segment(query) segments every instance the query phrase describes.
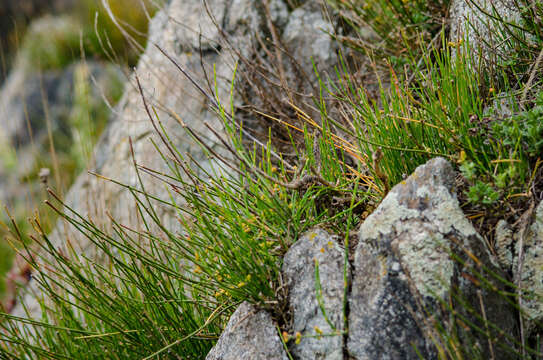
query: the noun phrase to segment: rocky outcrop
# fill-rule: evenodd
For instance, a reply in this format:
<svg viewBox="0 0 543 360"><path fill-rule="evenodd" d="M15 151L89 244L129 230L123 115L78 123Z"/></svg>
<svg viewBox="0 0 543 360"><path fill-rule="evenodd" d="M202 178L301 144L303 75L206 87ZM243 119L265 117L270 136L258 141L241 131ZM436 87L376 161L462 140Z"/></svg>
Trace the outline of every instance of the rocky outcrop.
<svg viewBox="0 0 543 360"><path fill-rule="evenodd" d="M208 108L207 100L161 51L167 53L181 66L199 78L204 78L199 56L194 44L198 44L201 19L207 16L199 0L183 1L171 1L150 23L148 45L135 72L139 78L143 93L150 106L154 106L166 131L172 134L172 139L181 151L193 154L195 160L205 163L204 154L189 135L180 131L181 127L170 115L176 113L196 131L204 134L206 138L215 139L204 123L209 123L213 128L221 129L220 121ZM164 172L167 166L162 161L151 140L161 145L160 139L146 113L134 75L127 84L122 98L115 110L115 114L94 150L95 157L90 169L102 175L132 186L138 186L137 178L131 161L132 149L138 162ZM107 208L119 222L137 228L141 224L134 208L133 196L123 188L83 172L76 180L64 200L72 208L91 219L103 218ZM70 237L79 251L93 257L97 251L81 233L60 221L50 237L55 246L62 246L65 238ZM216 62L218 78L231 78L233 66L232 59L213 51L205 52L202 62L209 74L213 74L212 67ZM165 189L155 181L144 178L147 190L160 196L164 194ZM31 313L39 316L40 310L34 296L26 296L23 300ZM215 16L221 19L226 15L223 1L210 1ZM219 33L206 33L205 41L211 46L217 44ZM172 218L166 209L158 213L167 225ZM18 306L13 312L20 315L24 313L22 306ZM31 286L36 287L35 283L31 281ZM101 222L100 226L108 227Z"/></svg>
<svg viewBox="0 0 543 360"><path fill-rule="evenodd" d="M531 215L529 211L520 222L521 230L514 232L512 226L503 220L498 223L496 227L496 251L502 267L512 273L517 286L519 286L519 293L522 294L519 304L523 315L530 325L540 322L543 318L543 273L541 270L543 267L543 201L534 209Z"/></svg>
<svg viewBox="0 0 543 360"><path fill-rule="evenodd" d="M42 150L48 147L48 133L58 133L69 139L78 129L74 129L71 120L74 114L74 89L78 81L85 81L91 90L85 101L87 116L94 116L108 107L104 101L111 101L111 94L115 92L115 88L121 87L124 80L123 74L116 66L94 62L77 62L62 70L52 70L41 73L35 72L22 64L13 69L0 92L0 148L3 152L0 156L0 202L12 206L17 206L14 202L26 198L30 201L32 191L21 185L21 180L28 176L36 166L36 158L43 155ZM17 167L11 166L11 156L17 156ZM85 78L78 76L83 73Z"/></svg>
<svg viewBox="0 0 543 360"><path fill-rule="evenodd" d="M424 314L419 308L426 298L437 298L445 300L451 289L455 264L450 256L451 237L456 237L462 244L466 244L469 237L475 237L476 233L460 210L456 200L451 194L454 177L451 166L443 159L437 159L419 168L404 182L393 188L377 209L362 225L360 232L360 241L355 254L353 286L350 301L349 334L348 351L355 359L417 359L417 351L426 359L436 357L433 345L424 335L424 328L430 325L424 323Z"/></svg>
<svg viewBox="0 0 543 360"><path fill-rule="evenodd" d="M226 153L213 131L222 132L222 122L210 108L210 98L200 92L189 79L179 71L178 66L187 71L212 97L216 96L226 105L229 101L230 84L238 55L249 55L257 46L256 34L261 38L269 31L264 9L250 0L235 0L228 2L221 0L206 1L211 14L211 19L201 0L171 0L153 19L150 25L147 49L140 59L135 75L131 78L114 116L95 149L95 156L90 168L95 172L129 186L139 186L131 158L133 154L139 164L167 173L169 169L152 143L162 144L160 137L146 113L136 81L137 75L147 102L156 109L162 126L180 152L190 154L192 160L200 165L193 169L201 175L214 166L214 161L209 159L201 147L180 125L179 120L186 124L220 154ZM88 174L82 174L77 179L63 201L86 218L100 219L106 210L120 223L137 229L143 225L137 211L132 211L135 205L132 194L124 188ZM269 4L269 13L272 21L278 26L291 28L289 42L305 55L319 57L329 61L331 54L323 53L330 48L301 42L302 37L311 35L320 44L330 37L319 27L322 22L312 25L311 20L322 10L310 2L303 5L294 15L289 13L286 1L272 0ZM64 238L69 237L80 252L93 256L95 249L88 240L67 224L60 223L49 237L55 246L62 246ZM169 198L169 194L162 184L151 177L143 176L143 185L147 191L160 198ZM164 226L174 229L176 225L174 213L163 207L157 207L157 214ZM24 299L32 314L39 314L39 307L31 295ZM213 84L216 78L218 94L213 94L206 84ZM302 28L294 26L300 22L296 19L304 19ZM22 315L22 307L18 307L15 312ZM239 48L234 52L231 48L232 44ZM279 35L283 32L284 28L278 28ZM295 34L296 28L304 32ZM313 50L301 50L305 46Z"/></svg>
<svg viewBox="0 0 543 360"><path fill-rule="evenodd" d="M211 351L207 354L206 360L288 360L287 355L284 349L276 327L271 317L266 311L258 309L247 303L242 303L230 318L228 323L217 343Z"/></svg>
<svg viewBox="0 0 543 360"><path fill-rule="evenodd" d="M303 70L310 80L308 85L316 83L316 75L313 70L313 65L322 72L328 69L332 69L337 60L336 55L338 48L337 42L332 37L328 35L334 33L333 24L323 16L321 9L322 5L315 1L308 1L302 6L294 10L289 17L283 32L282 41L289 50L290 55L298 64L299 69ZM300 75L296 72L291 70L288 74L292 82L295 82L295 77ZM310 91L307 86L304 91Z"/></svg>
<svg viewBox="0 0 543 360"><path fill-rule="evenodd" d="M112 87L116 86L125 81L122 72L114 65L95 62L77 62L62 70L51 70L43 72L34 71L21 64L12 71L5 84L0 91L0 126L2 133L3 141L8 142L17 148L21 148L30 143L32 137L37 140L43 137L47 130L47 121L49 121L51 130L61 129L68 130L67 120L73 105L74 97L75 72L82 67L86 67L88 74L88 81L93 82L97 86L92 86L89 103L108 95Z"/></svg>
<svg viewBox="0 0 543 360"><path fill-rule="evenodd" d="M322 359L330 360L343 359L343 337L346 311L345 290L349 284L345 284L344 275L346 279L350 278L350 265L345 263L345 251L340 248L337 238L320 229L316 229L302 236L288 251L284 258L283 270L284 278L288 292L288 302L292 319L292 332L301 334L300 341L291 345L290 349L293 355L300 359Z"/></svg>
<svg viewBox="0 0 543 360"><path fill-rule="evenodd" d="M372 215L362 225L360 231L360 241L355 254L353 285L350 300L349 335L348 352L357 359L417 359L421 353L424 359L437 358L434 341L430 335L435 329L435 324L427 320L434 316L433 321L445 321L448 316L439 314L441 305L448 302L449 297L460 295L463 300L478 309L476 293L480 291L484 299L488 321L502 329L508 334L516 333L514 311L508 305L506 299L498 297L487 289L465 279L476 279L481 271L471 259L476 259L499 274L482 240L461 210L453 191L455 175L449 163L439 157L420 167L407 179L392 189ZM494 286L503 287L495 278ZM462 306L454 310L463 312Z"/></svg>
<svg viewBox="0 0 543 360"><path fill-rule="evenodd" d="M513 269L514 277L519 279L520 288L524 295L520 304L526 318L533 322L540 322L543 318L543 219L543 202L541 202L535 211L531 225L525 230L517 234L516 239L515 254L513 264ZM520 266L518 262L521 244L523 244L523 253ZM524 237L523 241L519 241L521 236Z"/></svg>
<svg viewBox="0 0 543 360"><path fill-rule="evenodd" d="M488 252L484 241L461 211L454 192L455 173L447 161L438 157L419 167L408 179L392 189L372 215L367 218L361 226L353 264L345 263L344 253L335 237L320 229L315 229L305 234L289 249L284 259L283 272L288 294L288 303L292 320L288 349L294 359L438 359L438 348L449 345L441 343L443 331L450 336L454 331L457 344L467 351L490 353L497 359L510 359L509 352L500 348L514 348L506 336L517 334L515 310L504 297L497 294L504 289L499 277L505 275L494 265L495 261ZM470 326L484 329L483 333L469 330ZM534 235L538 230L540 225L533 225ZM464 326L457 326L457 315ZM348 316L345 328L343 314ZM486 278L485 282L479 281L480 276Z"/></svg>
<svg viewBox="0 0 543 360"><path fill-rule="evenodd" d="M0 203L8 205L18 215L20 209L39 202L43 194L37 195L42 187L39 181L27 181L36 178L38 165L47 163L45 154L51 155L49 139L50 134L61 140L62 147L55 146L56 155L65 158L71 156L70 152L71 146L82 147L93 140L86 138L75 146L75 134L89 133L97 126L98 120L91 124L87 123L90 116L94 119L101 117L102 123L107 122L108 106L107 102L113 102L124 82L124 74L114 65L96 62L76 62L62 70L53 70L38 72L27 66L22 62L15 67L0 90ZM90 90L78 98L74 93L77 86ZM57 174L55 168L51 179L68 178L69 175ZM53 182L49 182L53 186L59 186Z"/></svg>
<svg viewBox="0 0 543 360"><path fill-rule="evenodd" d="M287 301L291 317L285 342L291 356L297 359L436 359L442 339L439 330L454 332L453 338L461 345L472 339L480 352L489 353L503 345L511 347L505 336L517 333L515 311L504 298L494 295L504 289L503 284L491 277L483 283L478 276L484 271L498 278L504 274L496 265L515 258L504 253L494 260L484 241L461 211L455 195L454 183L455 173L444 159L434 159L419 168L407 179L392 189L376 210L361 226L353 263L348 261L337 237L321 229L315 229L303 235L286 253L282 269L288 296ZM215 95L226 105L229 100L230 83L238 56L250 54L256 43L253 34L268 35L269 29L263 16L265 12L249 0L209 0L207 11L200 0L171 0L151 23L149 43L130 82L112 120L95 151L94 171L103 176L134 187L143 185L147 192L164 199L170 195L159 181L144 177L141 185L133 168L132 155L139 164L167 173L167 168L154 146L162 142L145 110L142 97L157 110L158 119L174 145L200 165L193 170L214 168L216 164L178 123L188 124L218 155L225 152L212 129L222 135L222 124L210 107ZM284 359L288 356L271 315L245 302L236 311L207 359ZM314 3L308 2L290 11L283 0L270 0L268 9L286 47L302 61L314 58L317 65L330 66L334 61L334 50L326 31L330 29ZM123 188L88 174L82 174L65 198L66 203L82 215L91 219L102 219L106 209L117 222L131 228L142 229L142 223L131 193ZM60 222L49 239L55 247L63 248L65 237L70 239L73 253L81 252L90 259L97 251L88 240L68 225ZM526 277L522 277L527 287L539 281L538 268L540 255L541 221L536 221L529 232L534 236L526 241ZM33 296L24 297L25 311L21 305L13 313L20 316L26 311L38 318L40 309ZM156 213L164 227L175 228L174 215L166 208L157 206ZM217 79L217 94L208 97L193 85L193 78L205 89ZM466 323L476 326L480 331L468 335ZM292 68L286 66L288 79L296 79L297 75ZM493 354L494 359L509 359L505 351ZM184 75L179 67L191 74L192 79ZM33 282L31 292L40 293ZM239 51L231 51L230 44L235 44ZM527 309L539 309L525 302ZM96 223L107 229L108 223ZM514 243L504 237L509 247Z"/></svg>

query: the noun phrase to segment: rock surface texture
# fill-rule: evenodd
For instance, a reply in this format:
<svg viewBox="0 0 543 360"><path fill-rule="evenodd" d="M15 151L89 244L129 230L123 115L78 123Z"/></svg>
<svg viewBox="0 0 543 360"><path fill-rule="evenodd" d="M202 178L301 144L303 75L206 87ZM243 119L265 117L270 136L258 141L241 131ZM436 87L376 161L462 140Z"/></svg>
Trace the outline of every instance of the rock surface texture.
<svg viewBox="0 0 543 360"><path fill-rule="evenodd" d="M204 79L200 56L196 56L198 49L194 47L199 42L199 31L205 11L200 0L172 0L150 22L148 46L141 58L135 72L139 78L144 95L150 106L155 106L162 123L180 150L191 154L197 162L207 163L200 148L170 115L174 113L211 141L216 140L204 123L208 123L215 129L221 129L220 121L208 108L207 100L162 52L163 51L197 78ZM161 145L161 141L144 109L141 95L134 75L126 85L123 97L116 108L114 117L104 132L95 149L93 171L132 186L139 186L131 161L131 140L135 158L139 163L164 172L166 168L150 139ZM93 219L101 218L107 208L120 223L139 228L142 224L134 209L135 205L133 197L121 187L84 173L78 177L65 198L65 202L84 216ZM69 237L80 252L92 257L96 256L96 249L78 231L60 222L50 237L55 246L62 246L65 238ZM202 62L208 74L213 74L212 66L217 63L217 75L219 79L230 79L233 72L233 57L213 51L204 52ZM142 180L149 191L159 196L164 196L166 192L163 186L147 177ZM208 2L216 17L222 21L225 15L225 2L216 0ZM32 314L39 316L40 310L33 296L27 296L23 299ZM210 48L220 40L218 32L206 32L204 40ZM156 210L166 226L172 223L173 215L165 210ZM23 309L19 305L13 313L23 315ZM219 91L225 90L220 82ZM106 228L108 224L99 224Z"/></svg>
<svg viewBox="0 0 543 360"><path fill-rule="evenodd" d="M456 289L460 290L465 300L475 306L476 292L480 290L485 302L487 319L509 333L515 332L513 312L507 305L505 300L495 296L487 296L486 290L478 288L468 280L476 277L470 257L474 256L487 266L493 266L482 239L462 212L453 192L455 175L450 164L443 159L437 158L420 167L407 179L393 188L372 215L367 218L360 228L360 240L355 253L352 290L349 301L349 335L347 347L349 354L356 359L418 359L420 353L424 359L438 358L430 336L435 328L428 320L432 314L443 321L448 317L439 315L439 303L446 302ZM456 311L464 311L461 306ZM453 260L452 254L459 258Z"/></svg>
<svg viewBox="0 0 543 360"><path fill-rule="evenodd" d="M361 226L353 264L345 263L344 252L336 237L321 229L315 229L304 234L289 250L283 260L283 279L288 290L288 302L291 317L289 351L294 359L354 359L358 360L391 359L438 359L437 345L442 337L436 328L439 324L447 334L456 333L458 344L476 353L493 351L495 360L513 358L502 347L510 346L503 334L517 334L515 310L503 298L495 293L504 287L489 274L505 275L495 266L482 238L461 211L454 192L455 173L449 163L440 157L420 167L407 179L392 189L379 206ZM485 335L466 331L455 323L452 308L456 315L480 328L487 328ZM476 280L482 268L491 270L483 275L488 281L488 287ZM541 222L536 221L529 232L534 236L540 236ZM481 301L484 305L484 316L493 327L485 327L480 315ZM538 255L527 250L526 263L531 265ZM487 334L494 340L490 350ZM345 325L343 316L344 312L348 317Z"/></svg>
<svg viewBox="0 0 543 360"><path fill-rule="evenodd" d="M533 212L533 216L529 216L521 226L520 231L513 231L512 226L503 220L498 223L496 229L496 251L502 267L511 272L516 283L520 285L523 295L520 305L522 309L524 317L531 323L540 322L543 318L543 214L543 202L541 202ZM522 260L519 267L519 258Z"/></svg>
<svg viewBox="0 0 543 360"><path fill-rule="evenodd" d="M288 289L288 296L292 317L292 329L294 333L299 333L303 336L299 344L295 344L290 347L292 354L299 359L321 359L332 360L343 359L344 306L345 289L348 285L344 280L345 252L339 247L337 238L320 229L316 229L307 233L296 242L285 255L283 267L284 280ZM350 270L347 264L346 273L347 279L350 278ZM317 283L317 268L319 281ZM318 336L323 334L327 336Z"/></svg>
<svg viewBox="0 0 543 360"><path fill-rule="evenodd" d="M275 325L270 315L266 311L257 309L253 306L247 303L242 303L231 317L226 327L214 348L207 355L206 360L286 360L288 359Z"/></svg>
<svg viewBox="0 0 543 360"><path fill-rule="evenodd" d="M520 244L522 243L524 248L523 253L522 265L520 267L520 288L525 291L525 295L521 303L522 310L527 318L532 321L543 321L543 226L543 201L536 209L532 224L523 232L516 235L516 255L520 252ZM513 272L516 279L519 275L518 260L513 262ZM525 237L521 243L520 236Z"/></svg>
<svg viewBox="0 0 543 360"><path fill-rule="evenodd" d="M107 108L102 98L107 98L114 88L120 88L125 79L123 73L114 65L95 62L76 62L62 70L53 70L38 72L25 65L23 60L11 72L0 91L0 202L14 207L14 202L24 199L30 202L33 192L28 189L31 185L21 187L21 182L36 165L36 158L41 156L42 147L48 147L48 131L71 134L73 125L70 121L74 107L74 90L80 74L84 74L85 80L90 84L92 80L96 86L88 86L91 90L87 102L90 109ZM17 152L17 167L10 166L9 148Z"/></svg>
<svg viewBox="0 0 543 360"><path fill-rule="evenodd" d="M509 345L503 335L517 333L515 312L503 298L494 295L489 289L505 290L490 278L487 285L476 279L483 267L500 276L504 275L496 266L514 263L514 240L506 225L501 223L502 236L499 240L506 248L494 260L484 241L461 211L454 192L455 174L447 160L437 158L420 167L407 179L393 188L361 226L353 261L349 262L336 236L320 229L315 229L303 235L285 254L282 270L291 313L290 334L300 333L301 338L288 340L287 346L293 359L356 360L437 359L440 334L436 334L436 323L455 333L461 345L468 337L453 317L459 316L485 330L486 334L470 334L481 353L489 353L488 336L498 346ZM132 155L139 164L168 174L168 169L153 143L161 144L161 140L145 111L142 96L156 109L162 125L176 147L200 165L202 174L217 165L179 124L179 119L202 137L217 154L226 154L212 129L222 135L222 122L209 107L210 102L178 68L183 68L201 85L218 81L216 94L223 104L228 104L232 77L238 56L251 54L258 40L268 36L271 30L263 15L268 12L285 47L308 69L312 57L318 67L332 67L336 60L333 44L326 32L332 29L324 19L316 1L306 1L293 9L290 1L269 0L267 9L260 8L251 0L207 0L212 20L200 0L170 0L150 23L148 46L126 88L114 116L95 150L93 172L133 187L140 186L132 161ZM270 314L244 302L234 313L215 347L207 356L207 360L252 359L288 359L286 351ZM104 219L105 210L119 223L133 229L159 232L161 229L144 229L131 193L122 187L87 174L81 174L65 198L65 203L83 216L92 219ZM541 204L524 240L524 269L521 277L523 286L543 295L541 268L543 255L543 208ZM60 222L49 237L54 247L63 248L66 238L70 239L71 253L83 253L88 258L98 257L96 249L88 240L67 224ZM13 315L24 316L27 310L34 318L40 318L40 307L32 294L23 298ZM170 197L164 184L150 177L142 177L146 191L159 198ZM175 213L158 206L155 211L165 227L176 229ZM470 10L455 0L452 10L462 30ZM526 300L523 305L531 318L538 319L543 315L543 306ZM292 65L285 65L286 79L304 78ZM484 317L495 326L490 330L482 324L480 312L482 302L485 310ZM510 358L506 351L496 351L492 357L497 360ZM28 293L40 293L34 281ZM300 85L305 97L312 89ZM231 51L229 44L235 44L239 51ZM96 223L107 230L108 223Z"/></svg>
<svg viewBox="0 0 543 360"><path fill-rule="evenodd" d="M513 51L507 48L507 41L499 35L503 32L503 25L492 19L501 18L506 22L517 23L520 21L520 14L515 0L476 0L472 1L458 0L452 0L450 7L451 40L456 42L466 40L469 42L470 49L486 60L495 60Z"/></svg>

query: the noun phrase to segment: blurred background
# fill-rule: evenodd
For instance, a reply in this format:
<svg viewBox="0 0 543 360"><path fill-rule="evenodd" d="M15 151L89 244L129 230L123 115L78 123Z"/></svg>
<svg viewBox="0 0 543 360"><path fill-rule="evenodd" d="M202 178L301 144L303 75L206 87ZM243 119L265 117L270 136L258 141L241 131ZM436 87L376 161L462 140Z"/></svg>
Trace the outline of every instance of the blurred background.
<svg viewBox="0 0 543 360"><path fill-rule="evenodd" d="M148 22L161 3L150 0L0 0L0 246L0 298L3 306L9 308L12 301L14 285L26 271L18 267L16 253L21 244L16 244L6 225L14 222L22 232L28 231L28 217L37 216L45 229L50 230L57 219L43 202L47 197L47 186L61 194L67 190L78 173L92 167L92 150L106 125L122 93L125 81L132 66L136 64L145 44Z"/></svg>

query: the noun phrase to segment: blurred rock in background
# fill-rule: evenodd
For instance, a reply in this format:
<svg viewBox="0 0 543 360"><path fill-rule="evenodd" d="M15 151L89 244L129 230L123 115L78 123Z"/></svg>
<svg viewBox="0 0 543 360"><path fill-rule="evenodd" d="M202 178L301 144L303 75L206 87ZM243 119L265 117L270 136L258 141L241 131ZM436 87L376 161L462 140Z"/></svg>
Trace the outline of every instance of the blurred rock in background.
<svg viewBox="0 0 543 360"><path fill-rule="evenodd" d="M8 230L2 224L10 221L10 215L24 233L29 227L27 218L33 214L38 215L45 230L49 231L55 223L56 215L42 203L47 197L46 187L51 187L61 194L70 186L77 174L92 166L93 148L107 124L115 105L122 95L124 84L131 67L136 63L145 45L148 21L156 9L148 1L108 0L103 3L97 0L0 0L0 206L9 208L9 217L2 209L0 213L0 302L10 307L14 279L24 279L25 269L12 268L6 281L6 274L12 265L14 249L22 244L14 244ZM131 23L130 29L119 29L118 24ZM44 180L44 168L49 174Z"/></svg>
<svg viewBox="0 0 543 360"><path fill-rule="evenodd" d="M7 74L11 60L11 54L13 50L17 48L17 44L20 40L19 35L32 19L46 13L54 13L56 14L64 12L72 8L76 2L75 0L0 0L0 84L3 82Z"/></svg>

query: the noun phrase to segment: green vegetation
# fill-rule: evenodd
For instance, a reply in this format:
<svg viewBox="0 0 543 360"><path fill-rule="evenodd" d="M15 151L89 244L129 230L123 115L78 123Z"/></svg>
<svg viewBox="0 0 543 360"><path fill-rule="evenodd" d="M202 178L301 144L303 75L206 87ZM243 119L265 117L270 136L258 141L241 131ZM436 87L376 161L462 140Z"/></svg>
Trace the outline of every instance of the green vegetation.
<svg viewBox="0 0 543 360"><path fill-rule="evenodd" d="M92 158L92 149L106 125L110 115L110 109L101 96L91 93L92 81L89 73L90 69L85 63L79 63L73 67L74 75L74 100L67 119L61 119L67 126L60 127L51 134L52 143L45 141L40 144L33 144L36 148L37 155L33 165L28 172L21 175L19 181L28 187L28 197L10 204L10 213L25 233L31 230L28 220L35 208L40 217L42 226L46 232L52 230L56 220L56 214L42 203L42 199L47 196L45 192L45 185L40 184L40 172L42 168L46 168L59 175L47 177L47 185L63 191L73 182L75 178L87 165ZM120 98L123 87L122 78L114 67L109 67L104 70L107 74L100 90L110 104L115 104ZM6 144L2 159L3 166L6 170L10 169L14 171L17 165L17 150ZM5 274L9 269L13 252L7 242L2 241L0 252L5 265L0 267L0 274ZM0 238L7 236L6 226L0 226ZM3 294L3 281L0 281L0 294ZM2 221L7 221L1 216Z"/></svg>
<svg viewBox="0 0 543 360"><path fill-rule="evenodd" d="M100 89L96 90L90 74L91 68L78 60L83 59L105 62L112 61L118 66L134 65L143 48L148 19L156 10L156 6L146 2L138 2L137 6L125 6L132 1L122 0L106 1L109 11L97 1L77 1L77 6L71 13L53 17L49 15L33 22L24 35L16 57L33 71L61 70L72 66L74 73L74 85L73 103L67 119L54 119L63 124L53 131L50 139L32 145L36 153L35 162L29 172L21 175L19 181L28 187L28 197L9 204L12 216L25 234L32 229L27 219L36 213L45 232L50 232L56 221L56 214L41 202L46 195L45 186L41 186L39 173L42 168L50 168L53 174L47 184L62 192L68 188L78 174L85 169L92 156L92 149L106 125L110 115L110 106L120 99L124 85L120 75L113 66L105 67L104 83L99 85ZM11 266L14 251L4 237L9 236L5 225L1 223L5 218L4 214L0 215L0 275L0 299L4 294L4 278ZM17 150L7 143L1 143L1 161L5 171L16 170L18 158ZM117 22L132 24L123 34L110 17L109 12ZM50 121L43 117L42 122Z"/></svg>
<svg viewBox="0 0 543 360"><path fill-rule="evenodd" d="M32 64L35 68L42 69L61 68L66 66L73 61L77 57L79 46L79 27L76 21L69 16L54 18L49 16L41 19L32 25L26 34L21 47L20 56L34 63Z"/></svg>
<svg viewBox="0 0 543 360"><path fill-rule="evenodd" d="M456 164L463 175L464 201L469 210L482 211L485 218L501 215L508 206L520 211L533 196L532 188L541 186L540 157L543 134L543 92L537 75L538 55L543 47L537 26L527 26L543 16L540 6L525 12L524 26L500 23L502 31L525 32L516 45L523 57L483 75L468 42L448 43L443 17L449 4L441 2L374 1L364 3L353 1L331 2L341 11L351 37L335 38L366 55L380 83L377 99L358 83L345 60L337 70L337 79L320 80L321 96L313 101L321 116L315 120L294 104L291 109L301 123L284 124L284 120L267 116L281 125L291 145L281 153L270 137L265 145L247 145L243 122L238 120L232 104L237 82L233 80L231 104L225 105L208 93L211 104L226 128L226 138L219 136L221 152L208 145L201 135L180 123L180 131L187 131L207 155L207 160L194 164L190 156L173 147L170 136L150 109L145 109L164 143L155 144L170 172L164 173L134 164L141 186L119 185L133 194L144 230L131 229L112 220L111 231L104 230L68 207L53 192L50 207L100 249L100 261L80 255L68 246L59 250L52 245L41 223L35 219L33 242L42 249L38 256L25 255L35 271L35 277L51 302L42 300L43 319L32 321L4 315L1 352L29 358L123 359L183 356L202 360L236 305L246 300L271 310L278 319L287 317L280 277L281 257L303 232L318 224L344 236L347 251L349 235L390 189L431 157L442 156ZM439 349L442 359L484 358L472 348L460 349L462 342L446 329L438 329L447 348ZM370 49L364 48L357 40L367 22L382 40L376 52L387 59L378 65ZM170 199L157 198L144 189L141 176L153 176L170 190ZM490 109L499 97L511 98L517 105L512 114L499 119ZM167 228L155 209L158 205L176 213L177 230ZM332 118L328 98L332 97L343 111L341 118ZM11 233L25 245L27 236L14 225ZM27 332L18 331L21 322L26 323ZM481 270L481 282L485 276L496 276ZM78 160L85 149L75 151ZM418 38L411 47L403 45Z"/></svg>
<svg viewBox="0 0 543 360"><path fill-rule="evenodd" d="M77 254L55 250L38 223L33 223L41 238L34 241L41 246L42 254L55 253L47 262L49 270L45 271L29 258L36 273L36 279L47 292L55 291L53 304L44 304L44 320L32 324L37 330L34 336L22 338L14 331L16 322L6 321L4 342L11 344L11 351L37 358L130 358L166 354L178 354L203 358L233 309L244 299L278 312L282 305L283 291L279 286L280 258L300 234L315 225L330 227L338 232L357 227L360 218L355 211L369 198L367 188L358 176L343 177L342 153L334 150L330 133L324 128L320 139L315 142L308 134L304 147L297 150L308 155L304 164L299 168L274 159L271 148L247 150L242 145L242 137L234 120L219 103L217 111L223 118L230 142L225 144L229 155L218 159L207 173L202 163L193 169L186 166L190 159L172 147L162 155L171 170L169 174L157 173L144 167L136 167L139 177L144 172L161 178L172 193L171 200L159 199L141 189L120 184L133 194L146 231L138 232L113 221L111 234L67 208L62 214L60 200L51 192L57 203L49 205L101 250L102 261L83 258L77 261L68 260ZM154 209L157 203L175 210L181 228L174 232L164 227ZM320 206L334 196L348 197L349 201L333 209ZM216 158L214 149L205 146L198 134L187 129L211 159ZM227 157L236 157L240 177L228 177L232 163ZM167 133L161 134L166 144L171 144ZM14 227L14 236L25 237ZM56 274L63 274L60 282L55 280Z"/></svg>
<svg viewBox="0 0 543 360"><path fill-rule="evenodd" d="M401 66L407 51L425 46L435 41L433 37L442 29L449 5L449 0L424 1L416 0L412 1L396 0L374 0L370 1L356 0L326 0L329 4L340 11L342 19L346 25L348 35L337 39L346 45L364 53L369 52L375 52L380 56L384 56L390 61ZM369 44L362 40L369 31L368 26L371 30L371 35L377 38Z"/></svg>
<svg viewBox="0 0 543 360"><path fill-rule="evenodd" d="M144 46L148 20L157 8L148 2L136 3L126 0L109 0L105 2L106 7L96 0L78 1L73 13L55 17L47 16L31 24L23 39L20 51L18 56L27 60L34 67L38 69L59 69L84 56L88 58L96 58L111 61L119 65L134 66ZM116 25L115 22L120 23L122 27ZM130 23L130 27L122 26Z"/></svg>

